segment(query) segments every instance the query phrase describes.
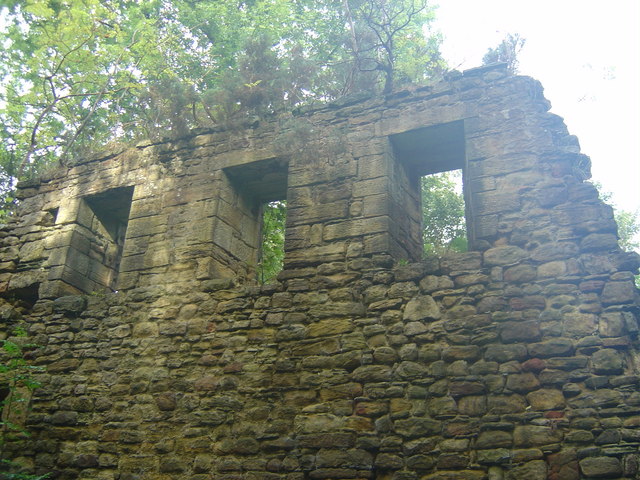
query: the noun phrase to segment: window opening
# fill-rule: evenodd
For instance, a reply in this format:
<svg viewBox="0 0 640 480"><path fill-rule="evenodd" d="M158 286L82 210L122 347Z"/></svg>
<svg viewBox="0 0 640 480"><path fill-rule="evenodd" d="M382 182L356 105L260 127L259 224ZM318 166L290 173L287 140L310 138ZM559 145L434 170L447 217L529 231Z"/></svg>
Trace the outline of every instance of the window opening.
<svg viewBox="0 0 640 480"><path fill-rule="evenodd" d="M90 264L89 273L89 278L115 291L118 273L123 251L133 192L133 187L123 187L110 190L102 194L98 194L84 199L94 215L91 229L94 237L90 239L89 257L93 260Z"/></svg>
<svg viewBox="0 0 640 480"><path fill-rule="evenodd" d="M123 253L124 243L133 194L133 187L121 187L83 198L80 203L77 219L77 227L74 231L61 279L67 283L85 292L92 292L105 290L115 290L119 268Z"/></svg>
<svg viewBox="0 0 640 480"><path fill-rule="evenodd" d="M452 252L467 252L467 244L464 195L463 197L462 172L461 168L456 170L421 176L421 199L423 226L422 230L424 255L441 255Z"/></svg>
<svg viewBox="0 0 640 480"><path fill-rule="evenodd" d="M286 217L287 211L286 200L268 202L262 205L261 242L259 253L258 272L258 281L263 284L271 282L283 268L284 260L284 248Z"/></svg>
<svg viewBox="0 0 640 480"><path fill-rule="evenodd" d="M417 129L393 135L390 138L396 162L400 166L396 183L401 185L399 197L409 204L401 214L409 218L400 221L406 226L407 235L411 242L422 243L407 247L414 257L445 254L451 252L467 251L467 208L465 204L466 196L463 186L465 159L464 121L458 121Z"/></svg>
<svg viewBox="0 0 640 480"><path fill-rule="evenodd" d="M219 210L220 227L228 227L236 240L233 245L229 245L226 250L245 264L251 277L256 279L259 283L267 283L274 279L283 268L284 258L284 246L288 168L288 160L281 158L271 158L225 168L226 175L229 179L233 194L225 195L229 202L222 198L221 203L224 207ZM237 245L249 247L241 249Z"/></svg>

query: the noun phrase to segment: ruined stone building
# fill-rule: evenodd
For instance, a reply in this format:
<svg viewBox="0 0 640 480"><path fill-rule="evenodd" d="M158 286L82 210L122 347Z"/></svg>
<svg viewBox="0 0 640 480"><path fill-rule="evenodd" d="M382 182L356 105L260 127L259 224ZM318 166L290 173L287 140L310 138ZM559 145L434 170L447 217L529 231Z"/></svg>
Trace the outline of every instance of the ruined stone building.
<svg viewBox="0 0 640 480"><path fill-rule="evenodd" d="M4 454L36 472L53 472L56 479L131 480L332 480L353 479L406 480L569 480L585 478L638 479L640 456L639 295L634 283L639 257L619 249L612 209L601 202L589 179L589 162L558 116L551 114L539 83L497 67L452 74L443 82L375 98L352 98L295 113L289 121L267 120L244 127L214 130L173 141L149 142L76 162L19 187L20 213L0 231L0 312L5 332L22 322L39 348L31 352L33 363L44 367L26 424L32 436L3 446ZM422 259L420 176L455 169L463 172L469 252ZM260 244L261 204L287 199L285 265L276 282L262 285L255 280Z"/></svg>

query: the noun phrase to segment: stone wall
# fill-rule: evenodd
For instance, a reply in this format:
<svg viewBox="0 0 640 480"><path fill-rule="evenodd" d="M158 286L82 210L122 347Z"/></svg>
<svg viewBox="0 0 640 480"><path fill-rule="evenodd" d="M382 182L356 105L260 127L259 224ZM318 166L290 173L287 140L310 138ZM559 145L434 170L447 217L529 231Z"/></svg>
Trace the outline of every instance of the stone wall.
<svg viewBox="0 0 640 480"><path fill-rule="evenodd" d="M59 479L223 479L389 479L397 480L638 478L640 456L640 394L639 390L637 256L619 250L612 212L588 182L588 161L558 116L550 114L539 83L491 67L458 74L434 86L403 91L384 98L352 99L295 114L294 121L261 122L242 129L209 132L173 142L147 143L75 164L20 188L22 213L1 232L0 311L6 330L22 321L40 348L31 354L35 363L46 367L27 422L32 438L6 445L4 454L39 472L52 472ZM418 175L462 167L471 252L421 260ZM274 285L258 285L254 280L257 258L260 203L286 197L288 204L285 268Z"/></svg>

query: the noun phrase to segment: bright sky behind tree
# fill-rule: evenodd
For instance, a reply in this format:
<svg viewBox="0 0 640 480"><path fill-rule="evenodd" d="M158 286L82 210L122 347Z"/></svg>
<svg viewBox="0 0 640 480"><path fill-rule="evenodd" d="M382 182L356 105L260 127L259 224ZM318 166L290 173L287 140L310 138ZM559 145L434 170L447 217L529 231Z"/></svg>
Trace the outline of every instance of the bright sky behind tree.
<svg viewBox="0 0 640 480"><path fill-rule="evenodd" d="M634 211L640 208L640 0L610 0L606 2L591 0L440 0L436 14L436 26L444 35L443 53L451 68L461 70L479 66L488 47L494 47L509 33L517 33L527 41L520 54L520 73L540 80L545 88L545 96L552 102L552 112L564 117L570 133L579 136L582 152L591 157L593 180L602 183L604 190L612 192L614 204L625 210Z"/></svg>

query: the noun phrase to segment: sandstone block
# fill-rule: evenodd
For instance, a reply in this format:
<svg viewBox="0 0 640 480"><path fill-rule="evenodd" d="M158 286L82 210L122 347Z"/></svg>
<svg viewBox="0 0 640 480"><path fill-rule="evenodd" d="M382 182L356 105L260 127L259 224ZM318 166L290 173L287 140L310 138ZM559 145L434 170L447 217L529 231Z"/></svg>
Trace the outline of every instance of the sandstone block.
<svg viewBox="0 0 640 480"><path fill-rule="evenodd" d="M422 295L415 297L408 302L403 313L403 317L404 321L439 320L442 315L438 306L434 299L430 296L426 295Z"/></svg>
<svg viewBox="0 0 640 480"><path fill-rule="evenodd" d="M624 360L620 353L613 349L601 349L594 353L591 358L592 367L595 373L600 374L621 374L625 366Z"/></svg>
<svg viewBox="0 0 640 480"><path fill-rule="evenodd" d="M517 263L528 257L528 253L519 247L515 246L510 246L503 246L492 248L484 252L483 258L484 260L484 264L490 266L503 266Z"/></svg>
<svg viewBox="0 0 640 480"><path fill-rule="evenodd" d="M573 351L573 341L567 339L556 338L537 343L535 343L528 346L530 356L546 358L550 357L571 355Z"/></svg>
<svg viewBox="0 0 640 480"><path fill-rule="evenodd" d="M491 449L503 447L509 448L512 446L513 438L511 432L503 431L485 431L480 433L474 446L479 449Z"/></svg>
<svg viewBox="0 0 640 480"><path fill-rule="evenodd" d="M307 328L307 336L310 338L322 336L327 336L336 335L349 332L353 330L353 325L351 321L347 319L329 319L327 320L323 320L309 324Z"/></svg>
<svg viewBox="0 0 640 480"><path fill-rule="evenodd" d="M504 271L503 276L504 280L511 283L523 283L528 282L534 280L537 276L537 272L536 268L530 265L517 265Z"/></svg>
<svg viewBox="0 0 640 480"><path fill-rule="evenodd" d="M526 373L518 374L514 374L508 375L506 383L506 388L515 392L522 393L529 392L538 388L539 388L540 384L538 378L532 373L528 372Z"/></svg>
<svg viewBox="0 0 640 480"><path fill-rule="evenodd" d="M603 250L614 250L618 248L618 240L615 234L602 234L594 233L586 236L581 240L580 244L581 250L585 252Z"/></svg>
<svg viewBox="0 0 640 480"><path fill-rule="evenodd" d="M461 397L458 401L458 410L460 414L464 415L468 415L474 417L478 417L484 415L487 411L487 397L483 395L476 396L469 396Z"/></svg>
<svg viewBox="0 0 640 480"><path fill-rule="evenodd" d="M621 304L625 304L633 302L636 295L636 290L632 280L623 282L612 281L605 283L601 298L602 303L606 305Z"/></svg>
<svg viewBox="0 0 640 480"><path fill-rule="evenodd" d="M600 388L600 389L584 393L567 401L572 408L585 408L608 407L616 407L621 401L622 397L620 392L615 390L604 388Z"/></svg>
<svg viewBox="0 0 640 480"><path fill-rule="evenodd" d="M440 266L443 271L449 273L453 272L460 273L464 272L475 273L482 267L482 255L478 252L467 252L463 254L445 255L440 260ZM440 277L444 280L447 277Z"/></svg>
<svg viewBox="0 0 640 480"><path fill-rule="evenodd" d="M54 311L76 315L84 311L87 306L87 301L86 297L78 295L68 296L59 297L54 300L53 305Z"/></svg>
<svg viewBox="0 0 640 480"><path fill-rule="evenodd" d="M557 243L547 243L540 246L533 250L530 257L535 261L544 263L572 258L578 255L579 249L575 243L567 242L561 242Z"/></svg>
<svg viewBox="0 0 640 480"><path fill-rule="evenodd" d="M593 333L597 330L597 323L596 321L597 317L593 314L585 313L571 312L563 315L563 332L565 336L572 337L581 337L589 335Z"/></svg>
<svg viewBox="0 0 640 480"><path fill-rule="evenodd" d="M514 344L512 345L491 345L487 347L484 357L486 361L493 361L503 363L508 361L517 360L519 361L525 359L527 355L527 349L525 345L519 344Z"/></svg>
<svg viewBox="0 0 640 480"><path fill-rule="evenodd" d="M505 322L501 325L500 332L501 339L506 343L525 342L530 342L538 340L541 336L539 325L537 321L527 321L523 322Z"/></svg>
<svg viewBox="0 0 640 480"><path fill-rule="evenodd" d="M368 382L382 382L391 380L392 371L390 367L385 365L365 365L355 369L352 375L353 380L357 382L367 383Z"/></svg>
<svg viewBox="0 0 640 480"><path fill-rule="evenodd" d="M620 476L622 473L622 467L618 458L614 457L604 457L591 457L585 458L579 461L580 468L583 474L588 477L599 478L614 478Z"/></svg>
<svg viewBox="0 0 640 480"><path fill-rule="evenodd" d="M532 480L547 480L547 463L543 460L533 460L535 461L528 462L523 465L515 467L508 471L506 476L506 480L519 480L523 479Z"/></svg>
<svg viewBox="0 0 640 480"><path fill-rule="evenodd" d="M565 261L558 260L545 263L538 266L538 277L542 278L557 277L561 277L567 273L567 265Z"/></svg>
<svg viewBox="0 0 640 480"><path fill-rule="evenodd" d="M517 447L530 447L541 446L556 443L562 440L562 433L550 427L542 426L526 425L524 426L516 426L514 432L514 445Z"/></svg>
<svg viewBox="0 0 640 480"><path fill-rule="evenodd" d="M394 423L394 431L403 437L408 438L415 438L431 436L440 433L441 427L441 422L427 418L417 418L415 417L407 419L397 420Z"/></svg>
<svg viewBox="0 0 640 480"><path fill-rule="evenodd" d="M450 381L449 391L451 395L455 397L471 395L476 395L480 394L485 393L486 388L484 384L478 381Z"/></svg>
<svg viewBox="0 0 640 480"><path fill-rule="evenodd" d="M479 359L481 354L479 346L473 345L467 346L454 346L446 348L442 351L443 359L448 362L451 362L459 360L474 361Z"/></svg>
<svg viewBox="0 0 640 480"><path fill-rule="evenodd" d="M477 453L477 459L479 464L486 465L495 465L506 464L512 461L512 457L510 449L504 448L496 448L492 449L480 450ZM500 475L502 475L502 471L500 471ZM501 478L500 476L495 478Z"/></svg>
<svg viewBox="0 0 640 480"><path fill-rule="evenodd" d="M604 337L619 337L624 335L627 333L626 324L626 319L624 313L620 312L608 312L600 315L599 322L599 334Z"/></svg>
<svg viewBox="0 0 640 480"><path fill-rule="evenodd" d="M424 378L427 374L427 367L417 362L403 361L396 367L395 373L399 378L404 379L413 379Z"/></svg>
<svg viewBox="0 0 640 480"><path fill-rule="evenodd" d="M534 411L554 410L563 409L565 405L565 401L564 396L561 391L554 389L543 388L541 389L527 394L526 398Z"/></svg>

